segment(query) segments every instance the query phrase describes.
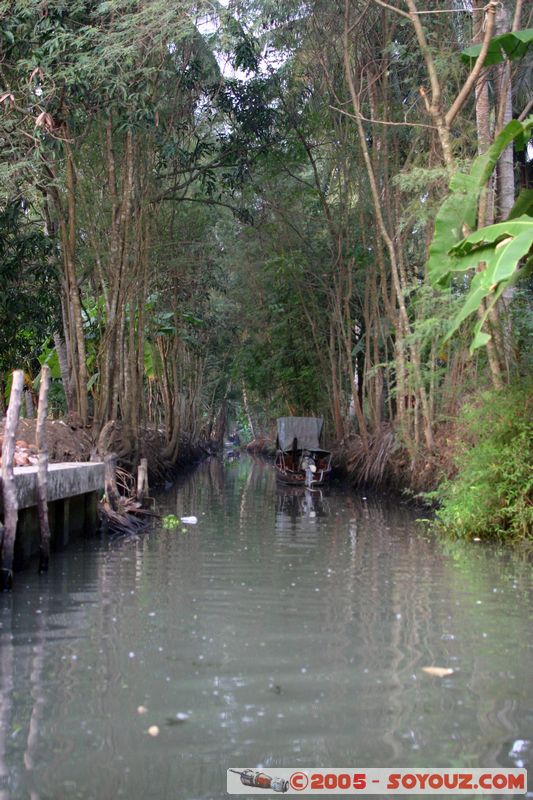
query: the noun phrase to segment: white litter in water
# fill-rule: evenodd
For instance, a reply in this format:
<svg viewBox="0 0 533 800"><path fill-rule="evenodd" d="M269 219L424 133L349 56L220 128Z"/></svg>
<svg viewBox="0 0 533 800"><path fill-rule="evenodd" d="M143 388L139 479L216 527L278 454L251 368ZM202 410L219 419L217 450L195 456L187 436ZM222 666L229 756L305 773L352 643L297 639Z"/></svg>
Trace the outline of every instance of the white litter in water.
<svg viewBox="0 0 533 800"><path fill-rule="evenodd" d="M530 741L518 739L514 742L511 750L508 754L509 756L514 762L517 767L522 768L526 766L527 756L531 743Z"/></svg>
<svg viewBox="0 0 533 800"><path fill-rule="evenodd" d="M198 520L196 516L187 516L181 518L181 522L185 524L188 524L193 525L197 524Z"/></svg>

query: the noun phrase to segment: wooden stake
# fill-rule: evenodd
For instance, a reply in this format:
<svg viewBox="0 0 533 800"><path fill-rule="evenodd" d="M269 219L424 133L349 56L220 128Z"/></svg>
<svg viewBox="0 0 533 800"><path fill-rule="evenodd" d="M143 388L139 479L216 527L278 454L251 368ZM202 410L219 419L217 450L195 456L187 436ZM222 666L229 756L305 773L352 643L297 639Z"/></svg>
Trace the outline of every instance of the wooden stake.
<svg viewBox="0 0 533 800"><path fill-rule="evenodd" d="M2 479L4 514L4 528L0 558L0 591L12 589L13 581L13 557L18 515L18 502L14 477L13 464L16 434L24 379L24 374L22 370L15 370L13 374L13 379L5 425L2 452Z"/></svg>
<svg viewBox="0 0 533 800"><path fill-rule="evenodd" d="M142 458L139 463L137 475L137 484L136 499L142 506L149 493L148 478L148 463L146 458Z"/></svg>
<svg viewBox="0 0 533 800"><path fill-rule="evenodd" d="M105 455L104 459L105 471L105 491L108 502L113 511L118 511L120 502L120 495L118 491L116 480L117 456L113 452Z"/></svg>
<svg viewBox="0 0 533 800"><path fill-rule="evenodd" d="M40 531L40 544L39 573L47 572L48 568L50 548L50 531L48 513L47 490L48 452L46 437L46 424L50 378L50 369L46 365L42 367L41 374L36 433L36 442L38 450L37 497L38 512Z"/></svg>

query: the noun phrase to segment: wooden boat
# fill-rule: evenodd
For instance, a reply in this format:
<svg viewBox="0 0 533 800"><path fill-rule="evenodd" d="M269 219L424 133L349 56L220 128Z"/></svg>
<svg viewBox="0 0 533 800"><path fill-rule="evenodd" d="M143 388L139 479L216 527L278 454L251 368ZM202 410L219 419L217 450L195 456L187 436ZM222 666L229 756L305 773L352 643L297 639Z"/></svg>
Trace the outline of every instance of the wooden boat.
<svg viewBox="0 0 533 800"><path fill-rule="evenodd" d="M287 484L311 488L322 485L329 480L331 469L331 452L323 449L320 445L320 435L322 430L323 422L322 418L304 417L284 417L277 420L277 448L275 464L278 480Z"/></svg>

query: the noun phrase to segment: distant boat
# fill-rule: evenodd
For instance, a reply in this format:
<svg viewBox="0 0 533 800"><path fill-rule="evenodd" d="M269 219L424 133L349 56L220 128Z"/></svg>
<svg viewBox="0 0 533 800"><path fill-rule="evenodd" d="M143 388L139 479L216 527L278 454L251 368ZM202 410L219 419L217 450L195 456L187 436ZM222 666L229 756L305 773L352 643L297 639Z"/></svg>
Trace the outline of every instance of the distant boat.
<svg viewBox="0 0 533 800"><path fill-rule="evenodd" d="M275 465L278 480L287 484L311 487L323 485L329 479L331 471L331 452L320 447L320 436L323 425L323 418L303 417L284 417L277 420L277 446Z"/></svg>

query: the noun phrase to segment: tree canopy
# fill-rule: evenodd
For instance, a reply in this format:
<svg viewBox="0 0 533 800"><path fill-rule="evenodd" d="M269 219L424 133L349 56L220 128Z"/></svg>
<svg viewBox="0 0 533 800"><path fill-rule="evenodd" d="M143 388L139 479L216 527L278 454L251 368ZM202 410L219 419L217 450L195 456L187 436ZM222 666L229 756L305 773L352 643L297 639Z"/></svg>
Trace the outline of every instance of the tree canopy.
<svg viewBox="0 0 533 800"><path fill-rule="evenodd" d="M347 0L292 2L236 0L227 4L116 0L104 2L16 0L0 4L0 88L2 301L0 363L4 385L9 370L23 364L35 378L41 350L65 343L65 409L100 427L119 418L134 436L141 425L163 427L174 458L182 436L212 435L224 407L255 431L267 431L276 414L323 414L330 440L356 436L367 455L391 425L413 461L435 452L440 432L467 394L480 384L502 387L520 378L531 359L522 322L531 312L530 272L533 218L531 153L532 10L521 1L453 3L445 11L435 0Z"/></svg>

